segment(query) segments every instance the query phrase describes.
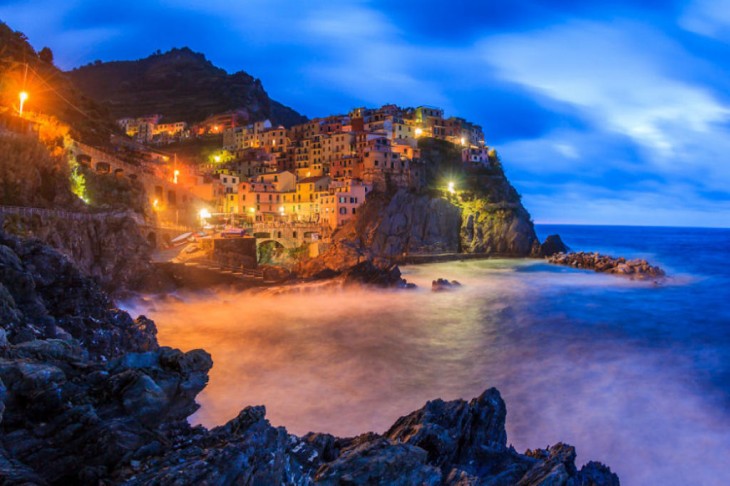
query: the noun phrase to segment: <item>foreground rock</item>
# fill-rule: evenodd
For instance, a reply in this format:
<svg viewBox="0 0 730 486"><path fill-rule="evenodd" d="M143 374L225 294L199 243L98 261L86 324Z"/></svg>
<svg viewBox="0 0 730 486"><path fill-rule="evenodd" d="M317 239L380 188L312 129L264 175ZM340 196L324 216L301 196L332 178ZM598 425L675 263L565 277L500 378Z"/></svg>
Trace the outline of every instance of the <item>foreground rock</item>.
<svg viewBox="0 0 730 486"><path fill-rule="evenodd" d="M577 470L574 449L564 444L520 454L507 444L505 428L506 406L495 388L468 402L434 400L421 409L399 419L386 433L346 438L310 433L300 438L266 421L264 407L246 407L230 423L211 429L190 426L185 419L198 408L194 398L204 388L213 361L204 350L182 351L157 346L154 323L142 317L135 321L115 307L94 282L82 276L66 258L37 241L24 241L0 233L0 484L216 484L366 484L617 485L619 479L606 467L593 462Z"/></svg>
<svg viewBox="0 0 730 486"><path fill-rule="evenodd" d="M593 270L597 272L630 276L628 277L639 279L655 279L664 277L666 274L661 268L649 264L646 260L640 259L628 260L622 257L617 258L596 253L589 253L580 252L576 253L558 253L548 258L548 262L555 264L570 266L576 268Z"/></svg>
<svg viewBox="0 0 730 486"><path fill-rule="evenodd" d="M618 477L602 464L590 463L579 470L575 466L575 449L563 444L521 455L508 445L504 425L506 409L498 391L492 388L469 402L458 400L447 402L436 400L429 402L421 409L401 418L383 435L371 433L352 438L337 438L327 434L308 434L301 438L287 433L285 429L272 427L266 419L264 407L248 407L226 425L207 431L201 428L186 430L178 436L166 454L152 457L119 470L114 478L130 484L293 484L358 485L379 484L474 485L479 484L502 485L619 485Z"/></svg>
<svg viewBox="0 0 730 486"><path fill-rule="evenodd" d="M151 262L151 254L154 247L143 235L140 230L141 216L131 211L105 212L97 216L70 221L66 219L42 214L37 214L31 217L26 216L8 215L0 218L2 225L7 232L40 239L66 256L80 269L83 274L94 278L108 291L131 289L158 290L170 285L155 270Z"/></svg>

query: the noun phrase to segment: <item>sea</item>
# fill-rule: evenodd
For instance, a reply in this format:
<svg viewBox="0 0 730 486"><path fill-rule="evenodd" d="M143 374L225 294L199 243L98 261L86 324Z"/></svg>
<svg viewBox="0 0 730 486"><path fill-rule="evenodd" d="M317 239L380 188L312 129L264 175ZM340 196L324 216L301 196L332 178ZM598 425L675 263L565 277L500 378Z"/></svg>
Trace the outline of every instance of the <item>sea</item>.
<svg viewBox="0 0 730 486"><path fill-rule="evenodd" d="M594 459L609 465L625 485L730 485L730 229L546 225L537 225L539 238L558 233L571 249L644 259L665 269L669 277L661 281L642 281L552 265L537 259L495 259L403 266L404 278L419 285L416 290L345 289L319 284L260 292L219 290L143 298L125 305L134 314L145 314L157 322L160 344L186 349L205 348L215 360L208 387L199 396L200 409L190 420L210 427L224 423L248 405L266 404L268 420L299 435L313 430L348 437L369 431L383 432L397 419L433 399L471 399L490 387L497 387L507 404L507 439L519 452L563 442L576 446L578 466ZM450 292L431 292L432 279L458 280L463 287Z"/></svg>

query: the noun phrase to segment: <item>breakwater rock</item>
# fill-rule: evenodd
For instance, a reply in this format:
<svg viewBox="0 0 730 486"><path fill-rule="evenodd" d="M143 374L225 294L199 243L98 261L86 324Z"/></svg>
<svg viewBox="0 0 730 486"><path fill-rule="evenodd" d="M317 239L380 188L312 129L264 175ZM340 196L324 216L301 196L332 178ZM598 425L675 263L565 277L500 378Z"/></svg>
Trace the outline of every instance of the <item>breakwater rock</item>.
<svg viewBox="0 0 730 486"><path fill-rule="evenodd" d="M508 445L505 428L506 407L497 389L489 389L473 400L431 401L419 410L400 418L385 434L368 433L348 439L313 433L300 437L288 433L285 428L270 426L263 406L246 407L230 423L211 429L190 426L186 420L198 407L194 398L205 387L213 360L203 349L184 352L157 345L155 324L141 316L137 321L118 309L94 281L82 275L68 259L37 240L23 240L0 233L0 483L5 484L217 484L379 484L618 485L618 478L606 467L594 462L577 469L574 448L561 444L520 454Z"/></svg>
<svg viewBox="0 0 730 486"><path fill-rule="evenodd" d="M617 258L596 253L592 253L577 252L575 253L557 253L547 258L547 261L554 264L570 266L576 268L593 270L597 272L629 276L638 279L653 279L665 277L665 272L659 267L649 264L646 260L640 259L628 260L622 257Z"/></svg>

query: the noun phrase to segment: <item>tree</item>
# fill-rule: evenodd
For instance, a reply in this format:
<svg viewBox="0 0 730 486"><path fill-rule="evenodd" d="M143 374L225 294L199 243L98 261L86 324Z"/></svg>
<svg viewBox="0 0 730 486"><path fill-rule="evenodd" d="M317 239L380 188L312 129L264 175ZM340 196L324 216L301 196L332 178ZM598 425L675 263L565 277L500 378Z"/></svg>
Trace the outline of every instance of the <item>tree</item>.
<svg viewBox="0 0 730 486"><path fill-rule="evenodd" d="M39 52L38 54L41 61L51 64L53 63L54 58L52 50L48 47L43 47Z"/></svg>

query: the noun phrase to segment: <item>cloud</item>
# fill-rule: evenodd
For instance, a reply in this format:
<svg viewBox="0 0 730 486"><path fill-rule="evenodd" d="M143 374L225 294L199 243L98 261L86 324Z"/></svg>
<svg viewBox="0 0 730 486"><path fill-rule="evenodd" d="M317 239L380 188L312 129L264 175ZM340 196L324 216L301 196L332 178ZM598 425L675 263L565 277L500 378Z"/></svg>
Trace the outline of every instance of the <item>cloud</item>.
<svg viewBox="0 0 730 486"><path fill-rule="evenodd" d="M659 226L726 227L730 214L730 201L704 198L692 185L657 185L649 184L644 189L620 190L600 185L585 184L580 182L573 182L562 184L552 184L548 187L532 186L528 183L522 194L524 203L532 209L533 218L537 223L550 224L597 224Z"/></svg>
<svg viewBox="0 0 730 486"><path fill-rule="evenodd" d="M664 72L663 64L668 60L684 54L680 52L671 53L672 48L661 36L650 30L630 24L610 25L596 23L574 22L569 24L521 35L509 35L488 39L482 46L484 59L495 66L504 78L528 87L540 93L577 106L598 125L602 125L632 138L638 143L650 149L659 161L671 157L682 151L684 135L688 133L705 133L730 118L730 109L718 102L708 90L670 77ZM658 53L639 47L653 44L659 45Z"/></svg>
<svg viewBox="0 0 730 486"><path fill-rule="evenodd" d="M726 41L730 40L730 0L694 0L688 4L679 21L680 26L689 31L702 35Z"/></svg>

